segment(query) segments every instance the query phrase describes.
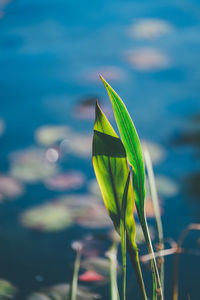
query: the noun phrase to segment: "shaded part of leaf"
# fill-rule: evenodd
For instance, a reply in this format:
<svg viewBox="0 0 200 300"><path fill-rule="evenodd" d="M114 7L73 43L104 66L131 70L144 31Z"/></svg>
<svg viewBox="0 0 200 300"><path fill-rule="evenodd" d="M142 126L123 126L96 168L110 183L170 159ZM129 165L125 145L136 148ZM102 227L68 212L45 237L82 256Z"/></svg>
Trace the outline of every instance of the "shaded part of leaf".
<svg viewBox="0 0 200 300"><path fill-rule="evenodd" d="M102 155L114 157L121 157L126 158L126 153L122 143L120 139L104 133L94 130L94 138L99 140L92 144L94 145L93 149L93 154L94 156L98 155ZM98 142L98 147L96 147L96 146Z"/></svg>

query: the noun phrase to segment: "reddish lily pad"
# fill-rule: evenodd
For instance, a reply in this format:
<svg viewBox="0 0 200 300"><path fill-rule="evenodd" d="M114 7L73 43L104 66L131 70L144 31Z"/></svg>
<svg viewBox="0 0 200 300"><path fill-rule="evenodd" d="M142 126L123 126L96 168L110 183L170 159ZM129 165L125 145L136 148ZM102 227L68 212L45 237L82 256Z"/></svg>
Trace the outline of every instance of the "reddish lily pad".
<svg viewBox="0 0 200 300"><path fill-rule="evenodd" d="M76 171L75 171L71 170L73 171L69 171L66 173L61 173L52 177L46 179L44 182L47 188L51 190L59 190L57 191L67 190L78 189L82 187L84 183L85 179L85 177L83 173Z"/></svg>
<svg viewBox="0 0 200 300"><path fill-rule="evenodd" d="M103 276L92 270L90 270L85 272L79 276L79 280L85 282L94 282L103 281L105 278Z"/></svg>
<svg viewBox="0 0 200 300"><path fill-rule="evenodd" d="M140 49L135 49L126 53L126 56L127 60L134 69L137 69L141 71L150 71L161 70L167 68L171 65L170 59L164 53L159 51L159 50L152 48L138 48Z"/></svg>
<svg viewBox="0 0 200 300"><path fill-rule="evenodd" d="M46 150L37 148L30 148L28 149L23 150L13 153L11 156L11 165L10 174L14 177L25 182L36 182L44 179L51 176L55 175L58 171L58 167L54 162L50 162L46 156Z"/></svg>
<svg viewBox="0 0 200 300"><path fill-rule="evenodd" d="M18 181L11 177L4 175L0 175L0 199L1 201L5 199L13 199L22 195L24 191L24 188L22 184Z"/></svg>

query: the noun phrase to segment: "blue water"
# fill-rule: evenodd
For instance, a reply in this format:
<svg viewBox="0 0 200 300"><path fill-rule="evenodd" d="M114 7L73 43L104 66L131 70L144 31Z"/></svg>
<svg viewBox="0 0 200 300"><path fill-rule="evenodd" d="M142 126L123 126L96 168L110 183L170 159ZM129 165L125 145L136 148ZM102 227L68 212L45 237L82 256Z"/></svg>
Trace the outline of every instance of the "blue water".
<svg viewBox="0 0 200 300"><path fill-rule="evenodd" d="M155 172L164 174L176 181L179 187L179 194L163 202L163 223L165 236L176 239L187 225L192 222L199 222L200 208L196 198L187 192L184 179L194 171L199 171L199 162L194 148L189 146L179 147L175 146L173 141L190 127L191 117L200 112L200 54L200 1L129 1L125 0L89 1L62 1L32 1L14 0L9 3L0 2L0 9L4 14L0 21L0 116L6 124L6 129L0 140L0 172L7 174L10 168L9 153L35 145L34 133L37 128L47 124L56 125L65 124L77 131L92 134L93 120L86 121L75 118L73 112L80 99L93 94L106 103L106 93L98 77L99 72L107 68L116 68L123 74L108 80L125 101L137 127L140 137L161 144L167 150L167 157L161 164L155 167ZM15 201L0 204L0 277L10 280L20 289L19 299L23 299L27 293L40 287L69 280L74 255L69 243L90 231L75 226L68 230L53 234L38 235L30 232L19 224L18 216L22 210L57 195L47 190L40 183L35 185L27 185L26 194ZM143 71L130 65L126 57L127 51L141 48L142 47L154 48L167 55L171 63L165 68ZM174 28L170 33L154 39L143 39L131 38L126 31L134 21L142 18L153 18L165 20ZM198 284L200 261L199 257L191 258L195 266L195 276L191 278L192 269L189 263L189 257L185 257L186 262L182 269L184 284L181 280L181 299L186 299L186 293L189 292L192 300L199 299ZM90 160L78 160L72 157L64 167L82 170L88 179L95 178ZM167 271L167 291L171 289L171 270L172 258L169 257ZM35 279L35 274L44 274L45 282L39 284ZM104 299L109 299L104 289ZM169 292L166 299L171 297Z"/></svg>

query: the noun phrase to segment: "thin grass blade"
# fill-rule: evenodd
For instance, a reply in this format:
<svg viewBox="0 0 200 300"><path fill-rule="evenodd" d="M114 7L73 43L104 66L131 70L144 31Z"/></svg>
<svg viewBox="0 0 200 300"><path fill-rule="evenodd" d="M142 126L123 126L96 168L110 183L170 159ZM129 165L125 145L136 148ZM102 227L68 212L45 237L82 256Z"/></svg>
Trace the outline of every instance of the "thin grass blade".
<svg viewBox="0 0 200 300"><path fill-rule="evenodd" d="M80 248L76 250L76 258L74 263L74 267L72 279L69 293L69 299L72 300L76 300L77 293L78 281L78 275L80 267L80 260L81 254L81 250Z"/></svg>
<svg viewBox="0 0 200 300"><path fill-rule="evenodd" d="M128 188L130 180L130 170L129 172L126 185L125 188L122 203L121 214L120 223L120 227L121 243L122 257L123 275L123 300L126 300L126 214L127 202L127 198Z"/></svg>
<svg viewBox="0 0 200 300"><path fill-rule="evenodd" d="M118 242L114 241L112 245L109 250L108 252L107 250L106 256L108 257L110 264L110 299L113 300L120 300L120 298L117 283L117 254Z"/></svg>
<svg viewBox="0 0 200 300"><path fill-rule="evenodd" d="M148 149L146 145L143 145L143 152L147 170L148 175L148 179L150 188L151 196L153 204L155 216L156 223L158 235L159 247L161 253L161 257L159 258L160 262L160 277L163 290L163 295L164 293L164 258L162 257L163 241L163 230L159 203L156 185L154 173L151 158Z"/></svg>

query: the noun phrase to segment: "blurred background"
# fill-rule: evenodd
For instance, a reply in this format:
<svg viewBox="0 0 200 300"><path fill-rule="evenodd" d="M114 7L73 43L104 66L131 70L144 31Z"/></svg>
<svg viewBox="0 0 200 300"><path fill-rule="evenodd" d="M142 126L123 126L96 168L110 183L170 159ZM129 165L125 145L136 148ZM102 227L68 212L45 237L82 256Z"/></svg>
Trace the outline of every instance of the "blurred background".
<svg viewBox="0 0 200 300"><path fill-rule="evenodd" d="M140 138L146 142L153 162L160 202L165 237L176 241L188 224L200 222L200 36L200 2L195 0L172 1L104 0L100 1L60 0L0 0L0 279L0 299L54 299L51 293L58 296L67 291L73 268L75 253L71 246L74 241L80 241L83 245L79 299L109 299L109 269L105 252L110 248L112 227L103 205L95 178L91 160L91 145L94 120L94 104L97 99L113 125L114 121L109 100L97 74L102 74L124 100L134 121ZM185 249L194 249L196 253L180 255L180 299L186 299L188 293L192 300L199 299L199 286L200 264L199 249L200 241L198 232L191 232L184 242ZM166 300L172 297L173 256L168 256L165 261L166 285ZM128 266L128 298L139 299L139 294L131 266ZM154 243L157 239L151 202L147 201L147 213ZM150 283L151 275L148 264L144 269L144 278ZM138 235L140 254L146 253L142 238ZM35 293L45 287L45 292ZM50 297L44 298L48 290Z"/></svg>

